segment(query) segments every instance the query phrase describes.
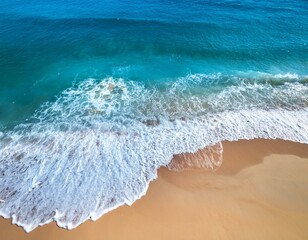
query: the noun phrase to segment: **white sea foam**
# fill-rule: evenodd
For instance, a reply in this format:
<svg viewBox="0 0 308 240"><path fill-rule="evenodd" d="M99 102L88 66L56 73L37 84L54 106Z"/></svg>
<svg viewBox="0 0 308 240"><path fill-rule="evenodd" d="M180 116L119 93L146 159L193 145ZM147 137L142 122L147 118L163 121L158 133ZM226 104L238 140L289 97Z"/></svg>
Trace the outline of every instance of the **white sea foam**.
<svg viewBox="0 0 308 240"><path fill-rule="evenodd" d="M282 139L304 143L308 143L308 131L307 86L299 83L287 83L280 86L243 81L235 77L228 78L218 75L191 75L168 85L165 89L160 91L155 87L150 89L134 82L110 78L99 81L90 79L62 93L55 102L44 104L36 113L31 123L21 124L11 131L4 132L0 144L0 214L29 231L51 221L56 221L59 226L71 229L88 219L97 219L103 214L123 204L130 205L146 192L149 182L156 178L156 172L159 167L168 165L174 154L194 152L207 146L212 146L226 140L251 139L255 138ZM221 162L211 150L203 166L208 167L220 166ZM207 80L213 81L211 91L207 91L208 84ZM225 86L221 88L215 81L224 81Z"/></svg>
<svg viewBox="0 0 308 240"><path fill-rule="evenodd" d="M290 81L296 81L304 78L304 79L308 77L307 75L305 76L300 76L299 74L295 73L288 72L286 73L281 73L273 74L265 72L255 71L249 71L243 72L239 71L238 73L237 71L237 75L245 78L264 79L267 80L271 79L275 79L279 81L287 80Z"/></svg>

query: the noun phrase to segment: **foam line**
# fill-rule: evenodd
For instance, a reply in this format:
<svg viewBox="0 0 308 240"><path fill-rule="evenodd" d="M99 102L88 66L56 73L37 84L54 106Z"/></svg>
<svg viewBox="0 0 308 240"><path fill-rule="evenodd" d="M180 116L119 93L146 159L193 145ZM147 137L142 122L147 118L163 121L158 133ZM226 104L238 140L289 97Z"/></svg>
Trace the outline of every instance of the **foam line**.
<svg viewBox="0 0 308 240"><path fill-rule="evenodd" d="M202 94L195 91L208 84L205 75L184 78L172 83L162 92L156 88L148 89L141 85L121 79L110 78L99 81L91 79L65 91L55 102L44 104L36 113L30 123L18 125L12 131L4 131L0 141L0 215L6 218L12 218L13 223L20 225L28 232L53 220L61 227L72 229L88 219L95 220L107 212L124 204L130 205L146 193L150 181L157 177L157 169L162 166L167 166L175 154L192 153L207 146L212 146L224 140L232 141L257 138L274 139L278 138L308 144L308 127L307 88L305 84L288 82L280 86L243 81L218 77L216 81L228 81L229 86L212 89L216 94ZM209 155L204 165L211 166L222 163ZM210 86L215 86L215 79L211 78L213 82Z"/></svg>

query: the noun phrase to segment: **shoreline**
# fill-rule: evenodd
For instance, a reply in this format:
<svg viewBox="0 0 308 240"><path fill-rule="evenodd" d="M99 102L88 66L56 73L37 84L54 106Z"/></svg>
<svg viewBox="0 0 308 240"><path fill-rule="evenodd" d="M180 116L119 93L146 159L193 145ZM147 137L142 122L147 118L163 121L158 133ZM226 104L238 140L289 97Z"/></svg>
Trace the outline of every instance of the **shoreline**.
<svg viewBox="0 0 308 240"><path fill-rule="evenodd" d="M93 240L98 239L200 239L206 238L211 239L303 239L308 238L308 230L304 227L308 225L308 191L306 190L308 182L308 145L281 140L271 140L257 139L255 140L242 140L235 142L223 142L223 161L221 166L214 172L204 169L188 169L182 172L174 172L161 167L158 171L158 179L150 183L148 191L145 196L135 202L131 207L123 206L106 214L95 222L89 221L72 230L68 231L57 227L55 223L42 226L27 234L21 228L11 224L11 219L0 219L0 239L89 239Z"/></svg>

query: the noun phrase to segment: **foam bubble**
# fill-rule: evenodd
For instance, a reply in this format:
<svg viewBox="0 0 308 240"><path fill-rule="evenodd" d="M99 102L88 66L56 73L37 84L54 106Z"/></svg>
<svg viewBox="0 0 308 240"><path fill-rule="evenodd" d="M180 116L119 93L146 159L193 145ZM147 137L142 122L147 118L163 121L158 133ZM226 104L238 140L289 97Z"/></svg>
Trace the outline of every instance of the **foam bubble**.
<svg viewBox="0 0 308 240"><path fill-rule="evenodd" d="M63 92L55 102L45 103L27 124L20 124L11 131L7 131L0 140L0 176L1 180L0 193L0 214L29 231L41 225L54 221L60 226L70 229L79 225L87 219L97 219L103 214L123 204L130 205L145 194L150 181L156 178L156 172L159 167L168 165L174 154L192 153L207 146L212 146L199 162L181 162L182 166L218 167L221 163L219 142L227 140L262 138L273 139L277 138L299 142L308 143L308 131L307 88L306 84L287 82L282 85L274 86L232 76L228 77L218 74L211 75L191 75L169 83L162 90L156 87L148 88L132 81L110 78L101 80L89 79L78 85Z"/></svg>
<svg viewBox="0 0 308 240"><path fill-rule="evenodd" d="M306 76L300 76L299 74L295 73L288 72L286 73L280 73L274 74L265 72L255 71L248 71L246 72L237 72L237 76L238 75L244 78L252 78L262 80L266 80L275 79L279 81L294 81L304 79L308 77Z"/></svg>

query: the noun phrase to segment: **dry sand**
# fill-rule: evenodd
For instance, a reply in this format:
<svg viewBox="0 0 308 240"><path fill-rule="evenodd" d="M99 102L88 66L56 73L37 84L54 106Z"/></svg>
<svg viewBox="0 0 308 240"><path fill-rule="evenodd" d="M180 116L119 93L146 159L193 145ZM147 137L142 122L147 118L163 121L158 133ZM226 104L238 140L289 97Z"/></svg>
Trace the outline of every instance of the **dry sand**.
<svg viewBox="0 0 308 240"><path fill-rule="evenodd" d="M24 233L21 228L11 225L9 220L0 220L0 240L23 239L59 239L64 240L131 239L191 239L246 239L280 239L308 239L308 145L294 143L278 140L251 140L253 141L224 142L224 161L221 167L215 172L204 170L187 170L183 172L172 172L163 167L158 172L158 179L150 184L149 190L145 196L130 207L124 206L105 215L96 222L88 221L74 230L70 231L58 228L54 223L41 227L28 234Z"/></svg>

